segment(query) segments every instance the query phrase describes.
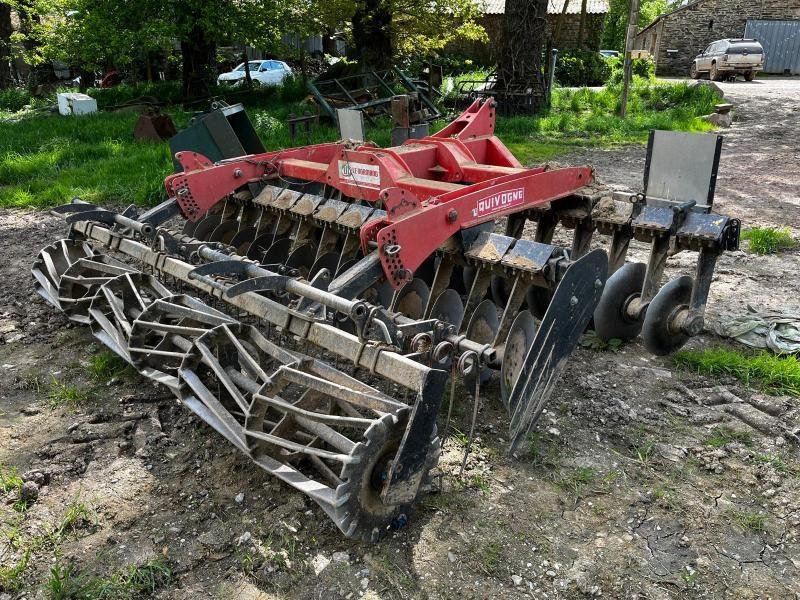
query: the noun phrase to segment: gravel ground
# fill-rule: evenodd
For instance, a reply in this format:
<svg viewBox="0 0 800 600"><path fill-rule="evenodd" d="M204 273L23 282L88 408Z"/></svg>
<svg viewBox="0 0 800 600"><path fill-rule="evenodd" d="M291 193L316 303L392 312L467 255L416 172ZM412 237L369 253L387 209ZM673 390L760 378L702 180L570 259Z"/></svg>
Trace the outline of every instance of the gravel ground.
<svg viewBox="0 0 800 600"><path fill-rule="evenodd" d="M796 598L800 593L800 489L798 449L792 439L800 424L797 399L767 395L728 379L710 379L677 368L669 358L652 358L635 342L615 352L578 348L525 456L511 460L505 454L508 419L499 402L496 381L485 391L476 444L463 479L456 478L463 451L458 435L445 440L439 491L428 496L407 527L375 545L362 545L345 540L310 501L263 474L164 392L139 379L121 376L103 384L90 380L86 360L98 349L87 329L73 325L35 296L28 269L39 249L62 235L63 225L42 212L0 211L0 287L0 465L16 467L38 490L38 499L22 514L13 508L17 492L0 493L0 569L13 568L39 539L17 590L0 591L0 599L46 597L52 566L73 564L75 571L106 577L160 556L171 566L172 579L151 595L158 598L632 598ZM800 81L769 80L720 85L737 108L733 126L726 135L715 206L749 224L800 227L797 114L800 104ZM744 310L745 304L795 306L800 293L800 252L761 257L739 251L726 254L718 264L708 316ZM637 187L643 167L644 147L634 146L607 151L583 150L559 161L592 164L604 182ZM96 392L75 407L53 405L47 394L54 380ZM468 394L460 389L455 410L456 427L466 431L471 405ZM58 535L52 534L76 502L88 511ZM667 276L691 271L691 255L670 258ZM717 343L710 333L690 342L693 348Z"/></svg>

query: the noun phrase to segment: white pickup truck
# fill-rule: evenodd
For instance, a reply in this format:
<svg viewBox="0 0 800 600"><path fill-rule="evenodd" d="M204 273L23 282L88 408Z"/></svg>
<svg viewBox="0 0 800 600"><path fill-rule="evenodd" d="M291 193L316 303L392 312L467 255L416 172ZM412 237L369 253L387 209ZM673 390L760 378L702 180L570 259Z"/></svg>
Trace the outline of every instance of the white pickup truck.
<svg viewBox="0 0 800 600"><path fill-rule="evenodd" d="M728 76L742 75L748 81L752 81L757 71L763 69L764 59L764 51L760 43L754 39L722 39L714 42L695 58L690 69L690 76L695 79L699 78L701 74L708 73L710 80L718 81Z"/></svg>

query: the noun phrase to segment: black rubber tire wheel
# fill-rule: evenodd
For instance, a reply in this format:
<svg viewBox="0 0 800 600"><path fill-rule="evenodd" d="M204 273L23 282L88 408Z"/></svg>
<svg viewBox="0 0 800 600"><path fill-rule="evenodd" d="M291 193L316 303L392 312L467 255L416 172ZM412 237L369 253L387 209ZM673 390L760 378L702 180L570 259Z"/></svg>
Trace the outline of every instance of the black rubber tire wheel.
<svg viewBox="0 0 800 600"><path fill-rule="evenodd" d="M613 274L607 281L603 293L594 313L594 320L595 330L599 338L607 342L612 339L629 340L637 336L642 328L642 321L633 319L625 314L625 309L629 302L640 296L642 287L645 278L646 268L645 263L627 263Z"/></svg>
<svg viewBox="0 0 800 600"><path fill-rule="evenodd" d="M711 68L709 74L709 79L712 81L719 81L720 77L719 73L717 69L716 63L712 63Z"/></svg>
<svg viewBox="0 0 800 600"><path fill-rule="evenodd" d="M755 76L755 72L753 71L749 71L744 74L744 78L747 82L751 82L754 80Z"/></svg>
<svg viewBox="0 0 800 600"><path fill-rule="evenodd" d="M698 72L696 63L692 63L692 64L690 68L690 77L693 79L698 79L700 76L699 72Z"/></svg>

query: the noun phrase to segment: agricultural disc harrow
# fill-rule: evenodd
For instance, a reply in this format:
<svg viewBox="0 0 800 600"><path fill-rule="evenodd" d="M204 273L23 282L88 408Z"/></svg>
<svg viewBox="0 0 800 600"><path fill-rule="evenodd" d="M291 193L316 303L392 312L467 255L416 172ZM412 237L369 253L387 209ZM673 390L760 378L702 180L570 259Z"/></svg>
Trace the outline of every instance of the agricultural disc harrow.
<svg viewBox="0 0 800 600"><path fill-rule="evenodd" d="M523 168L494 135L494 104L480 100L438 134L386 149L348 143L323 144L212 163L196 152L175 155L184 170L165 179L170 200L139 216L131 208L120 214L79 201L54 209L71 224L69 237L43 249L32 269L40 295L74 320L89 324L95 337L146 376L172 390L181 402L262 468L315 500L346 536L370 540L404 523L438 460L440 444L436 424L449 378L465 378L475 389L475 412L480 385L499 372L502 401L510 414L510 452L514 452L539 417L571 352L592 319L600 336L634 338L642 328L646 346L663 354L699 331L716 256L738 242L738 222L710 213L710 204L641 195L623 199L591 190L591 168ZM667 254L686 249L699 251L696 278L682 277L658 289ZM648 264L624 263L628 245L632 238L652 242ZM558 224L574 232L570 248L552 244ZM594 231L611 236L611 254L590 247ZM654 174L657 170L651 139L648 163ZM536 225L532 240L524 237L530 221ZM353 370L370 371L369 384ZM504 233L494 231L506 216Z"/></svg>

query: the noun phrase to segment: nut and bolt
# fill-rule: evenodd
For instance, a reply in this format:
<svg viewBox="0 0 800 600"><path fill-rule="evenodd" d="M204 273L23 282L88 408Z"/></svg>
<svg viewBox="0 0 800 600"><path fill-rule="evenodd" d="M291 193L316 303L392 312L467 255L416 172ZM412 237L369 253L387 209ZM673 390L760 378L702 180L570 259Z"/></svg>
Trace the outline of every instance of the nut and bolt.
<svg viewBox="0 0 800 600"><path fill-rule="evenodd" d="M447 219L449 223L453 223L457 221L458 215L457 211L452 209L448 212L447 217Z"/></svg>

